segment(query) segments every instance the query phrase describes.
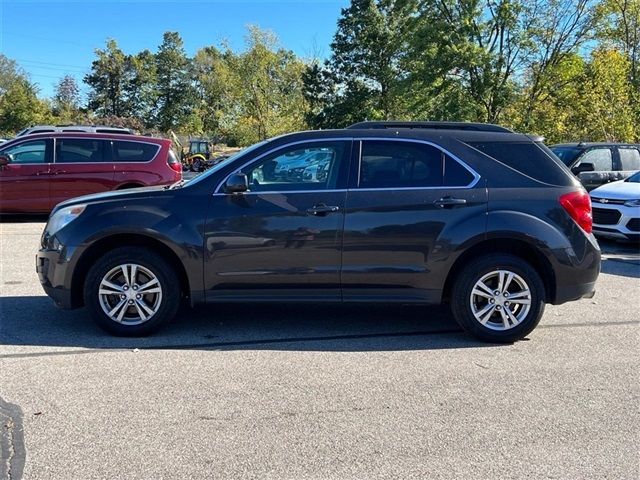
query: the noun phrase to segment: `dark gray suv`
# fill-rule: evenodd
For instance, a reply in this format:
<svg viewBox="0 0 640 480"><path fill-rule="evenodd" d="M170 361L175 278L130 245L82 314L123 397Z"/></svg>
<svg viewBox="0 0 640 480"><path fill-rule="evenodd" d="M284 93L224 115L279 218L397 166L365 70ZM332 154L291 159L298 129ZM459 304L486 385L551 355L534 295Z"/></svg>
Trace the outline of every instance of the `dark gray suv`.
<svg viewBox="0 0 640 480"><path fill-rule="evenodd" d="M182 298L193 304L228 302L340 302L449 303L456 320L475 337L492 342L510 342L524 337L538 325L546 303L558 304L592 295L600 266L600 250L592 233L591 206L588 194L568 169L535 137L514 133L501 127L481 124L366 122L344 130L310 131L285 135L254 145L187 183L179 183L167 188L146 188L77 198L58 205L51 215L42 236L36 267L44 290L63 308L86 307L99 326L116 335L148 335L175 316ZM321 158L323 175L280 175L307 158ZM304 168L314 171L310 161Z"/></svg>

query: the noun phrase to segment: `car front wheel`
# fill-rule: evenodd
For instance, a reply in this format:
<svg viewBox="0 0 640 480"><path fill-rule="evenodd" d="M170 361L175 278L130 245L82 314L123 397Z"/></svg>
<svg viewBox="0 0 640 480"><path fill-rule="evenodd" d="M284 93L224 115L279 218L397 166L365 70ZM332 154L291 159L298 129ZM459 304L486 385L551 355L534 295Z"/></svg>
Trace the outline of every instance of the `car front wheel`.
<svg viewBox="0 0 640 480"><path fill-rule="evenodd" d="M90 268L85 281L84 296L85 304L95 322L102 328L113 335L124 336L141 336L153 333L176 315L180 300L179 282L172 268L162 257L151 251L137 247L128 247L115 249L103 256Z"/></svg>
<svg viewBox="0 0 640 480"><path fill-rule="evenodd" d="M516 256L501 255L487 255L469 263L459 274L453 287L451 299L451 307L454 317L463 328L480 340L497 343L509 343L523 338L537 326L543 314L545 294L544 285L536 270L527 262Z"/></svg>

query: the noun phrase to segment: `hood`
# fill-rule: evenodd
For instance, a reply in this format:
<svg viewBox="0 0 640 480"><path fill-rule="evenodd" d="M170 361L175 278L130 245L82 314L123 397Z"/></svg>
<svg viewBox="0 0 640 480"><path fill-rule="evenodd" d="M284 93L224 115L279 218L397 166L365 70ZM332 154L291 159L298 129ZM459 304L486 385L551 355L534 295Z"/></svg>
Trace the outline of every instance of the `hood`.
<svg viewBox="0 0 640 480"><path fill-rule="evenodd" d="M134 188L86 195L66 200L58 204L54 209L54 211L62 207L80 204L93 203L98 203L103 201L118 200L130 198L143 198L155 193L168 190L165 184L164 186L157 186Z"/></svg>
<svg viewBox="0 0 640 480"><path fill-rule="evenodd" d="M606 184L591 191L589 195L593 198L602 198L622 200L636 199L640 198L640 183L628 182L622 180Z"/></svg>

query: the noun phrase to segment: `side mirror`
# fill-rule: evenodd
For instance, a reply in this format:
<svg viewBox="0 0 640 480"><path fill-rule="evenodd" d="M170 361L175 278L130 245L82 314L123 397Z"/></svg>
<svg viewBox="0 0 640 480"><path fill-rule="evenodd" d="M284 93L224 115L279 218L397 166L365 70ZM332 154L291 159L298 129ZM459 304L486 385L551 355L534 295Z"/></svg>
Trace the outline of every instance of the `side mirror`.
<svg viewBox="0 0 640 480"><path fill-rule="evenodd" d="M225 183L225 193L235 194L244 192L248 191L249 188L247 175L242 173L234 173L229 177Z"/></svg>
<svg viewBox="0 0 640 480"><path fill-rule="evenodd" d="M10 159L9 156L5 155L0 155L0 169L4 168L6 166L10 163Z"/></svg>
<svg viewBox="0 0 640 480"><path fill-rule="evenodd" d="M577 175L584 172L591 172L595 171L595 168L593 163L580 163L580 164L572 168L573 173Z"/></svg>

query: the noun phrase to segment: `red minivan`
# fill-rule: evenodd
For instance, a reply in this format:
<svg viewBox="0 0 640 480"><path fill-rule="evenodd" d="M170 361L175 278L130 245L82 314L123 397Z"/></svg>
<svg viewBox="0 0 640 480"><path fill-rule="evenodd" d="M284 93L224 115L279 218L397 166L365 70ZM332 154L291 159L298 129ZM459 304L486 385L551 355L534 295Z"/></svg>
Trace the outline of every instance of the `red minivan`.
<svg viewBox="0 0 640 480"><path fill-rule="evenodd" d="M49 213L58 202L82 195L118 189L170 184L182 180L182 166L171 149L171 140L140 136L88 133L60 132L62 133L36 134L17 138L0 145L0 213Z"/></svg>

